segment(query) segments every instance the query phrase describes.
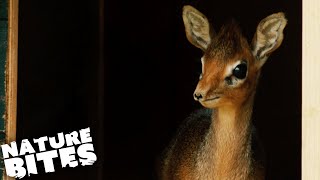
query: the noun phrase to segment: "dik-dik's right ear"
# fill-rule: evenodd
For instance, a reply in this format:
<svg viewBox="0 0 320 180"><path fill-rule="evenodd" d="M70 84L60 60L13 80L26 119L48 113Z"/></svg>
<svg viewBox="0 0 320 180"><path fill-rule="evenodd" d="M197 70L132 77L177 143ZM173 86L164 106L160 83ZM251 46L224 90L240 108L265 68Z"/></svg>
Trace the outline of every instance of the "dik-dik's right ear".
<svg viewBox="0 0 320 180"><path fill-rule="evenodd" d="M269 16L262 20L259 24L257 28L256 33L252 42L253 55L255 56L258 62L257 63L259 68L263 65L271 53L277 49L281 44L283 40L283 31L287 23L287 19L285 17L284 13L280 12L281 13L276 13Z"/></svg>
<svg viewBox="0 0 320 180"><path fill-rule="evenodd" d="M185 26L186 36L190 43L204 51L206 50L211 41L211 36L214 32L212 28L210 28L210 25L208 20L205 15L204 15L200 12L191 6L187 5L183 7L183 21Z"/></svg>

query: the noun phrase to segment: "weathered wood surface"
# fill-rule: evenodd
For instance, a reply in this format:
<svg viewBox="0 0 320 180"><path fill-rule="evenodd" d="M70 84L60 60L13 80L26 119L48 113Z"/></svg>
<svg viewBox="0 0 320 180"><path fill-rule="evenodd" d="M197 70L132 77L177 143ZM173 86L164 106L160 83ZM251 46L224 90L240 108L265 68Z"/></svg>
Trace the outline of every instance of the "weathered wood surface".
<svg viewBox="0 0 320 180"><path fill-rule="evenodd" d="M16 119L17 85L17 76L18 36L18 0L0 0L0 144L9 143L16 139ZM6 176L4 172L4 166L2 157L1 156L0 167L0 175L1 179L15 179Z"/></svg>

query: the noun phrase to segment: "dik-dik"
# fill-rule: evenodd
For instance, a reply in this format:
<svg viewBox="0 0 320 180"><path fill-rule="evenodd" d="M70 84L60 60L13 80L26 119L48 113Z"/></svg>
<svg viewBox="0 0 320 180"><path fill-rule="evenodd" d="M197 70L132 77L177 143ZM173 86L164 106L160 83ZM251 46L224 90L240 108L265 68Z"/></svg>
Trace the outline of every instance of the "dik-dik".
<svg viewBox="0 0 320 180"><path fill-rule="evenodd" d="M233 180L264 179L264 169L262 161L259 158L259 148L254 148L255 140L255 135L251 118L255 93L259 78L261 68L264 64L272 52L276 50L281 44L283 39L283 31L287 23L287 20L282 12L273 14L262 20L258 25L251 45L242 34L237 24L233 21L223 26L218 33L214 31L208 20L201 12L190 6L184 6L183 11L183 20L185 27L186 36L190 43L203 51L203 55L201 59L202 65L202 71L196 88L193 95L195 100L199 102L205 108L190 115L171 143L165 154L161 174L161 179L166 180Z"/></svg>

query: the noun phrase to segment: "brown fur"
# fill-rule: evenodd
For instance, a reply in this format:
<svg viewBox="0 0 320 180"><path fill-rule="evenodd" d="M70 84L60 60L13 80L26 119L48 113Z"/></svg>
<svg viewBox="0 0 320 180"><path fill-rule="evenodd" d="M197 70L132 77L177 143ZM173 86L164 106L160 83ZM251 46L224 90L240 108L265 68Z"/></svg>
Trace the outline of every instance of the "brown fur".
<svg viewBox="0 0 320 180"><path fill-rule="evenodd" d="M257 29L253 46L253 52L246 39L241 33L240 29L237 24L233 21L222 28L218 34L213 37L209 37L210 33L208 29L209 25L205 16L190 6L185 6L183 16L188 40L194 45L204 51L202 77L199 81L194 94L201 94L201 99L197 99L206 109L201 110L191 115L182 126L166 151L162 168L161 179L166 180L260 180L264 179L264 174L263 159L261 155L262 149L256 148L257 143L251 118L253 108L254 96L260 73L260 69L267 58L282 42L283 36L282 32L286 24L286 20L283 13L274 14L262 20ZM233 66L240 62L245 62L247 66L247 73L245 79L238 79L232 75ZM235 83L231 85L225 82L228 77L232 78ZM187 14L192 14L191 19ZM273 38L278 36L280 39Z"/></svg>

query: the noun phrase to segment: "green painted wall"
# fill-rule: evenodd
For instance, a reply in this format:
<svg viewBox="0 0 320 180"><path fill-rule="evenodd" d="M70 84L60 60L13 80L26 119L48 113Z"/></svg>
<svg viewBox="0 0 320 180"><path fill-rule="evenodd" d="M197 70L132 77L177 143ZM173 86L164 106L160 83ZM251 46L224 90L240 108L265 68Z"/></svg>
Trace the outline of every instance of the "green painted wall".
<svg viewBox="0 0 320 180"><path fill-rule="evenodd" d="M7 50L8 24L8 5L7 0L0 0L0 144L6 143L5 142L5 122L4 118L5 110L5 77L6 57ZM3 172L4 166L3 161L2 154L0 154L0 160L1 158L0 165L0 179L3 179Z"/></svg>

